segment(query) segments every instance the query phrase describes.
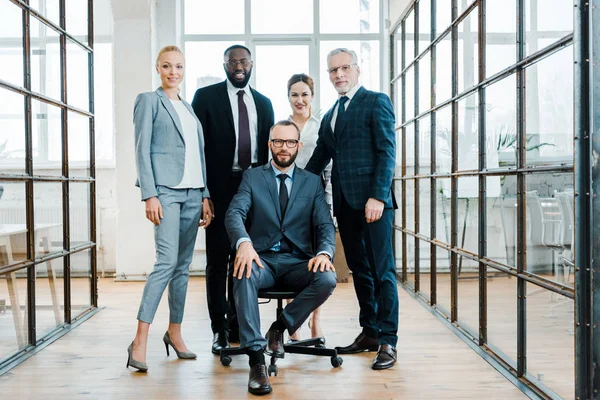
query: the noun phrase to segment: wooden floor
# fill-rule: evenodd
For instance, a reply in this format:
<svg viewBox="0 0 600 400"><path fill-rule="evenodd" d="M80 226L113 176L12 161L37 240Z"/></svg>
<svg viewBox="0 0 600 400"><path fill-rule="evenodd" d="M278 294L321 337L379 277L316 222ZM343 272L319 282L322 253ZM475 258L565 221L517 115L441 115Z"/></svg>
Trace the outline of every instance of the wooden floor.
<svg viewBox="0 0 600 400"><path fill-rule="evenodd" d="M22 364L0 377L0 398L5 399L202 399L233 399L256 398L247 393L248 366L246 356L235 357L230 367L222 367L218 358L210 353L211 335L206 305L204 278L191 278L183 331L189 347L200 355L196 361L184 361L167 356L161 339L167 324L166 296L163 300L151 331L148 355L149 373L141 374L125 368L127 346L134 336L136 312L144 283L115 283L108 279L100 280L100 305L106 307L85 323ZM344 356L344 365L336 370L331 367L329 358L298 355L289 355L279 362L279 376L270 378L274 393L264 398L287 399L522 399L527 397L496 371L403 290L399 289L401 309L398 351L399 361L392 370L374 371L369 368L375 353ZM323 308L323 324L329 346L346 345L358 334L357 306L352 283L339 283L333 295ZM272 322L274 308L271 304L261 306L263 330ZM308 332L305 326L302 333L305 337Z"/></svg>

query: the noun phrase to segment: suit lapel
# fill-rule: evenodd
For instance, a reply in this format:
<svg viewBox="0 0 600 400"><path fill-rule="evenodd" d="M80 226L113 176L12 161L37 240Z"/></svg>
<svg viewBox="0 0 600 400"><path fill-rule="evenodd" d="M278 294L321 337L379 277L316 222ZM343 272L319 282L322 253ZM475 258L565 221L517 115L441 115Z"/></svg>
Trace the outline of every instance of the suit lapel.
<svg viewBox="0 0 600 400"><path fill-rule="evenodd" d="M294 170L293 182L290 196L286 207L286 211L285 215L288 216L290 211L290 209L296 198L299 191L300 191L304 184L305 177L302 171L296 166Z"/></svg>
<svg viewBox="0 0 600 400"><path fill-rule="evenodd" d="M272 169L270 162L262 166L263 179L264 179L272 199L276 212L278 218L281 223L281 219L282 221L278 193L274 175ZM289 206L289 200L288 203Z"/></svg>
<svg viewBox="0 0 600 400"><path fill-rule="evenodd" d="M222 103L222 109L226 110L228 118L232 131L235 132L235 129L231 105L227 89L227 82L223 81L218 91L220 99Z"/></svg>
<svg viewBox="0 0 600 400"><path fill-rule="evenodd" d="M183 130L180 119L174 107L164 91L162 87L157 89L156 93L157 92L162 103L165 108L169 114L174 123L179 134L184 141Z"/></svg>
<svg viewBox="0 0 600 400"><path fill-rule="evenodd" d="M351 100L348 106L343 115L343 117L339 123L339 132L335 132L336 141L339 141L343 135L343 134L348 123L348 116L350 112L354 112L359 106L359 104L363 99L366 94L366 90L362 86L355 94ZM339 105L336 103L336 107ZM337 117L340 118L339 114Z"/></svg>

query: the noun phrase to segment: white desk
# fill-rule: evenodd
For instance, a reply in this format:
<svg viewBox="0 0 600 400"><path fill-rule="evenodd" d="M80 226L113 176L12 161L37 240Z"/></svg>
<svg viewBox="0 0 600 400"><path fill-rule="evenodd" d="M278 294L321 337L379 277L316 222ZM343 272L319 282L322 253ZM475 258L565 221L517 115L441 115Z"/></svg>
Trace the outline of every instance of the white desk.
<svg viewBox="0 0 600 400"><path fill-rule="evenodd" d="M15 272L6 274L6 278L13 319L15 327L18 345L21 347L27 344L27 307L25 307L25 314L23 319L21 316L21 309L18 291L16 289ZM7 260L8 264L14 263L13 251L11 243L11 237L28 233L25 224L0 224L0 250L4 250L7 255ZM50 241L49 237L51 228L55 228L61 226L61 224L39 224L35 226L35 236L36 244L35 248L40 248L44 254L50 253ZM57 325L63 322L62 314L60 309L60 305L56 291L54 268L51 261L47 261L46 264L51 297L56 323Z"/></svg>

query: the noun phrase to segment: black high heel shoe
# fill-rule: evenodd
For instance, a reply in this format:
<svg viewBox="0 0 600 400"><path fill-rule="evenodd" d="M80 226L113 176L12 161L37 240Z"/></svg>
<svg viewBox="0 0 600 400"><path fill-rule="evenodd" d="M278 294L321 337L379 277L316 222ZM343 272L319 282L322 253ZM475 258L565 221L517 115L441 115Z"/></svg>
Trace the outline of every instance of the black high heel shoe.
<svg viewBox="0 0 600 400"><path fill-rule="evenodd" d="M170 355L169 350L169 346L171 346L177 355L178 358L183 359L196 359L197 357L196 353L190 352L181 352L176 348L174 344L171 340L168 331L164 334L163 339L166 349L167 356L169 356Z"/></svg>

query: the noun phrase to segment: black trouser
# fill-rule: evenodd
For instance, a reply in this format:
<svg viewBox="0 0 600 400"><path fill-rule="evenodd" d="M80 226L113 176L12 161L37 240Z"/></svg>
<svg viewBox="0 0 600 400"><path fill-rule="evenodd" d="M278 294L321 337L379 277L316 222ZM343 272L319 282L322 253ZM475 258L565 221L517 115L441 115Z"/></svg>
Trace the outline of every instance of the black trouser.
<svg viewBox="0 0 600 400"><path fill-rule="evenodd" d="M214 218L206 232L206 247L207 255L206 278L207 300L211 326L213 333L226 330L233 331L237 337L238 327L235 303L233 296L233 264L235 257L235 252L232 248L225 228L224 219L231 200L241 182L241 175L231 175L226 201L214 201Z"/></svg>

